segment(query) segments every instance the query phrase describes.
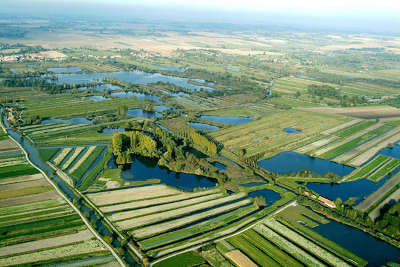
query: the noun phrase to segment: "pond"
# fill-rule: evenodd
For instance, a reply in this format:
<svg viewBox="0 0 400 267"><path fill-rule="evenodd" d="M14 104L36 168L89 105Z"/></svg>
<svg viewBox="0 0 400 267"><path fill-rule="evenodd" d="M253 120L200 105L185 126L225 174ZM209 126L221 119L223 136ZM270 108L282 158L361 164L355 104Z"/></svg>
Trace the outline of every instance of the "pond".
<svg viewBox="0 0 400 267"><path fill-rule="evenodd" d="M279 194L274 191L267 189L262 189L260 190L253 191L249 193L248 192L248 196L252 198L259 197L261 196L265 198L265 201L267 205L268 206L277 201L281 199L281 198L280 194Z"/></svg>
<svg viewBox="0 0 400 267"><path fill-rule="evenodd" d="M389 261L396 262L400 262L400 250L395 247L368 234L358 229L331 220L328 224L320 224L312 230L329 239L359 256L368 261L368 266L383 266Z"/></svg>
<svg viewBox="0 0 400 267"><path fill-rule="evenodd" d="M160 113L151 111L146 111L142 109L138 108L134 109L129 109L127 113L127 116L133 117L146 118L150 118L159 117L163 116Z"/></svg>
<svg viewBox="0 0 400 267"><path fill-rule="evenodd" d="M148 73L141 71L132 71L130 72L124 72L102 73L84 73L56 74L57 78L58 78L55 82L58 84L84 84L93 82L97 81L101 81L105 78L114 78L123 82L134 84L145 84L161 82L167 83L171 83L178 86L183 87L190 90L201 90L212 91L215 89L207 86L195 85L189 82L189 79L185 78L178 77L160 74L161 73Z"/></svg>
<svg viewBox="0 0 400 267"><path fill-rule="evenodd" d="M166 65L151 65L151 66L166 70L174 71L179 72L184 72L185 70L185 68L181 67Z"/></svg>
<svg viewBox="0 0 400 267"><path fill-rule="evenodd" d="M284 130L286 133L293 134L301 132L302 131L294 128L284 128Z"/></svg>
<svg viewBox="0 0 400 267"><path fill-rule="evenodd" d="M121 98L130 98L135 97L139 100L143 101L147 100L148 101L154 101L158 103L161 103L158 96L149 94L140 93L136 92L129 91L127 92L115 92L111 93L111 96Z"/></svg>
<svg viewBox="0 0 400 267"><path fill-rule="evenodd" d="M246 187L254 187L258 186L265 185L265 183L257 182L252 182L250 183L242 184L239 186Z"/></svg>
<svg viewBox="0 0 400 267"><path fill-rule="evenodd" d="M236 72L241 70L238 68L226 67L226 69L232 71L236 71Z"/></svg>
<svg viewBox="0 0 400 267"><path fill-rule="evenodd" d="M227 124L232 125L239 125L247 123L256 119L252 117L232 116L216 116L206 115L202 115L200 118L203 120L213 121L214 122Z"/></svg>
<svg viewBox="0 0 400 267"><path fill-rule="evenodd" d="M111 84L100 84L102 85L98 85L91 87L81 87L77 89L80 91L84 91L90 89L88 90L93 90L93 89L99 92L102 92L110 90L116 90L123 89L120 86Z"/></svg>
<svg viewBox="0 0 400 267"><path fill-rule="evenodd" d="M18 73L15 69L11 68L10 71L11 72L14 74L18 74Z"/></svg>
<svg viewBox="0 0 400 267"><path fill-rule="evenodd" d="M101 130L101 133L108 134L113 134L119 132L123 132L127 130L124 128L105 128Z"/></svg>
<svg viewBox="0 0 400 267"><path fill-rule="evenodd" d="M169 110L172 108L167 106L161 105L157 105L159 106L154 106L154 110L158 112L162 112L168 110Z"/></svg>
<svg viewBox="0 0 400 267"><path fill-rule="evenodd" d="M301 154L294 152L283 152L271 158L262 160L258 162L258 165L266 170L280 174L286 174L292 172L298 172L303 169L309 169L312 173L316 173L321 175L329 172L334 173L341 177L345 176L355 169L354 168L327 160L311 157L307 155Z"/></svg>
<svg viewBox="0 0 400 267"><path fill-rule="evenodd" d="M79 72L81 71L80 67L62 67L58 68L48 68L47 71L55 73L74 73Z"/></svg>
<svg viewBox="0 0 400 267"><path fill-rule="evenodd" d="M346 182L337 184L335 183L307 183L306 187L331 200L335 201L339 197L342 201L346 201L351 197L358 197L354 204L355 205L359 204L363 199L363 197L366 197L381 187L386 181L389 177L388 176L378 182L376 182L366 179L361 179L354 181Z"/></svg>
<svg viewBox="0 0 400 267"><path fill-rule="evenodd" d="M103 96L94 95L96 96L90 96L82 97L82 99L84 99L91 100L96 102L101 101L109 100L112 98L108 98Z"/></svg>
<svg viewBox="0 0 400 267"><path fill-rule="evenodd" d="M52 119L48 119L41 121L41 124L54 123L74 124L91 124L92 122L92 121L82 117L79 118L63 119L56 118Z"/></svg>
<svg viewBox="0 0 400 267"><path fill-rule="evenodd" d="M194 122L187 122L188 126L189 124L190 126L201 130L214 131L218 130L219 128L220 127L204 123Z"/></svg>
<svg viewBox="0 0 400 267"><path fill-rule="evenodd" d="M128 181L144 181L150 179L160 179L161 183L177 188L184 191L188 191L192 192L196 188L211 188L216 186L216 182L210 178L202 176L192 174L178 173L174 172L162 167L158 166L157 160L139 157L135 157L134 162L130 164L129 169L122 170L121 175L121 179ZM109 166L115 168L117 167L113 161L115 159L111 159Z"/></svg>
<svg viewBox="0 0 400 267"><path fill-rule="evenodd" d="M400 146L395 144L392 148L385 148L382 150L381 150L379 154L380 154L396 158L400 159Z"/></svg>
<svg viewBox="0 0 400 267"><path fill-rule="evenodd" d="M212 165L221 170L226 170L227 168L227 166L219 162L213 162Z"/></svg>

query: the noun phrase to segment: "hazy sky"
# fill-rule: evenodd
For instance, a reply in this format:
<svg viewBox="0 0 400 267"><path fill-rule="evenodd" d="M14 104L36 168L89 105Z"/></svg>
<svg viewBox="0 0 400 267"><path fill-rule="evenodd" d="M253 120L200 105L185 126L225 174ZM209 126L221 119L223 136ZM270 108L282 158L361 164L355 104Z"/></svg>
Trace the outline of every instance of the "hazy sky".
<svg viewBox="0 0 400 267"><path fill-rule="evenodd" d="M0 0L1 5L0 14L14 16L27 15L56 16L73 15L77 17L86 18L93 16L104 19L112 17L120 19L155 20L164 20L186 22L194 21L207 23L212 22L234 23L238 24L255 23L299 27L306 26L311 30L326 27L332 29L357 30L376 32L391 32L400 33L400 0L147 0L146 0Z"/></svg>
<svg viewBox="0 0 400 267"><path fill-rule="evenodd" d="M58 3L67 4L89 2L99 4L116 5L121 4L135 6L135 5L148 6L168 6L179 7L212 8L222 10L242 10L271 13L293 13L323 15L334 15L347 14L360 15L365 14L378 16L387 15L400 17L400 0L276 0L272 1L268 0L1 0L2 6L15 5L26 3L36 4L43 3L49 3L56 4Z"/></svg>

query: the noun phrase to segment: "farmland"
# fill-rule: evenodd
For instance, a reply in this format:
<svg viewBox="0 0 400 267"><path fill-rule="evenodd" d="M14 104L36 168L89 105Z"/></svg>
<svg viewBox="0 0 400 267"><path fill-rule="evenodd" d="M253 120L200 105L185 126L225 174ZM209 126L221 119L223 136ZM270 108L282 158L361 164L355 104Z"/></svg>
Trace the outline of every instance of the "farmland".
<svg viewBox="0 0 400 267"><path fill-rule="evenodd" d="M148 24L116 24L109 28L109 22L92 23L82 20L85 32L72 27L67 38L56 22L47 28L46 22L26 31L32 43L40 43L35 34L45 34L47 40L42 48L21 43L0 44L0 58L21 53L21 60L0 62L0 97L2 121L10 136L23 146L24 152L5 132L0 134L0 265L63 265L102 266L148 264L156 266L382 266L398 259L396 250L400 243L397 232L385 229L385 213L399 197L400 137L397 54L400 49L399 38L368 35L279 32L246 32L245 24L242 32L215 29L205 32L196 26L189 32L147 29ZM57 187L58 192L26 158L25 152ZM349 246L343 233L354 234L355 246ZM45 58L39 60L22 51L31 50ZM386 252L374 258L368 247ZM392 229L396 220L387 223ZM273 166L262 165L273 161Z"/></svg>
<svg viewBox="0 0 400 267"><path fill-rule="evenodd" d="M114 259L100 241L97 240L81 219L64 199L57 194L54 189L37 170L27 162L19 165L11 165L16 158L10 157L1 159L4 164L8 160L9 165L1 168L0 211L1 217L0 230L1 234L0 247L0 265L5 266L18 265L45 264L68 262L72 260L84 261L98 257L102 263L114 262Z"/></svg>

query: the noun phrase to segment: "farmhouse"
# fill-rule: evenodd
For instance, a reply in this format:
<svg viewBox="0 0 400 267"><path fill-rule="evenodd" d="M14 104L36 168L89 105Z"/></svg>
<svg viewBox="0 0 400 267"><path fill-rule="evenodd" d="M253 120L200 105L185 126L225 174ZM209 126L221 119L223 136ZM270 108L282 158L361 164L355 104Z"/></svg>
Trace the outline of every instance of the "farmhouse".
<svg viewBox="0 0 400 267"><path fill-rule="evenodd" d="M334 202L321 196L319 196L318 199L321 203L331 208L336 208L336 206Z"/></svg>

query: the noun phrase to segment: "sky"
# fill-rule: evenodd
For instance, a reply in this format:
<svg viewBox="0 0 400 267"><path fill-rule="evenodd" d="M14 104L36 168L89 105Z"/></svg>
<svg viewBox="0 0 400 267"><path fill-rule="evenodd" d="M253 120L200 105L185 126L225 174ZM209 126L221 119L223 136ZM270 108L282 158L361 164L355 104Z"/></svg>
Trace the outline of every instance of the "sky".
<svg viewBox="0 0 400 267"><path fill-rule="evenodd" d="M0 14L35 15L72 15L87 18L91 15L106 19L110 17L122 19L152 19L156 21L165 20L170 20L193 22L209 22L242 24L247 23L262 23L270 25L276 25L313 28L318 29L325 27L332 29L346 29L364 31L400 33L400 0L147 0L0 0L2 8Z"/></svg>

